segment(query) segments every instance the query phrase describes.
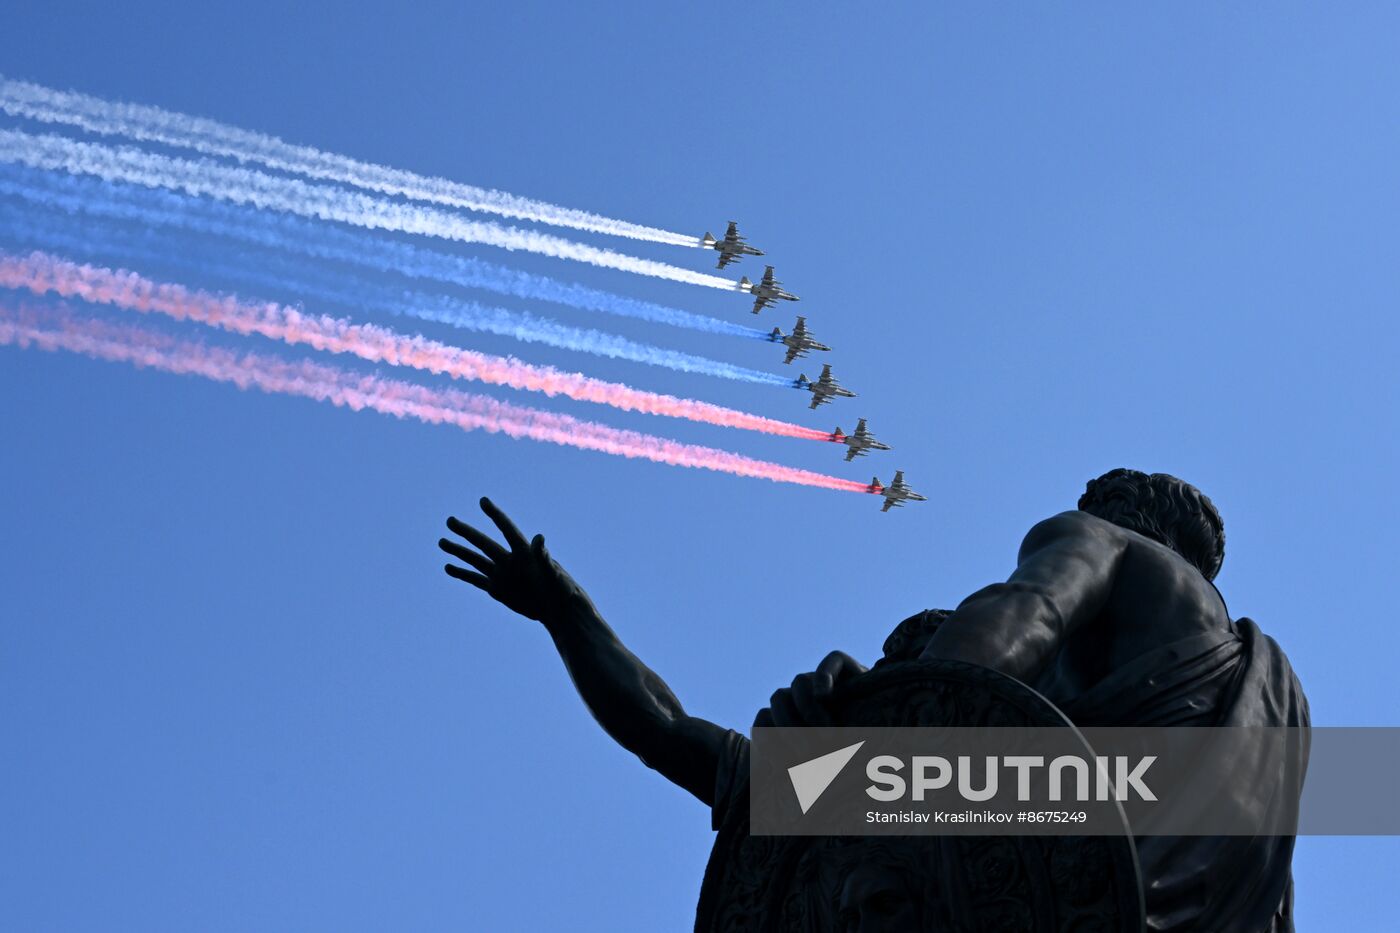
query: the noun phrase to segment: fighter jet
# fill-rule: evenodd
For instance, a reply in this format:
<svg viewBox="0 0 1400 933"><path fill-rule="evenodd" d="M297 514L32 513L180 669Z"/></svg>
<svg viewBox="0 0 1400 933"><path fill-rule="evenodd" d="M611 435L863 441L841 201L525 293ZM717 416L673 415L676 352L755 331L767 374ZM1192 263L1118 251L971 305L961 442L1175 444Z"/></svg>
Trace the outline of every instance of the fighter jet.
<svg viewBox="0 0 1400 933"><path fill-rule="evenodd" d="M769 339L774 342L781 343L788 347L784 364L790 364L795 358L807 356L809 350L829 351L831 348L814 340L806 328L804 317L798 316L791 335L783 335L780 328L775 327L771 333Z"/></svg>
<svg viewBox="0 0 1400 933"><path fill-rule="evenodd" d="M832 376L830 364L825 364L819 379L814 382L810 380L805 375L799 375L796 386L810 391L814 395L809 408L816 409L819 405L830 402L833 397L857 397L855 393L841 386L837 380Z"/></svg>
<svg viewBox="0 0 1400 933"><path fill-rule="evenodd" d="M729 220L727 232L724 237L718 241L711 233L706 232L702 240L704 246L720 252L717 268L722 268L746 255L760 256L765 255L762 251L745 243L745 238L737 232L737 223Z"/></svg>
<svg viewBox="0 0 1400 933"><path fill-rule="evenodd" d="M897 471L893 481L888 487L883 487L877 477L873 478L868 490L869 492L883 495L885 499L881 512L887 512L893 507L902 507L905 501L927 501L926 497L915 492L905 483L903 471Z"/></svg>
<svg viewBox="0 0 1400 933"><path fill-rule="evenodd" d="M757 314L764 308L773 306L777 299L796 301L800 298L780 288L781 283L774 278L774 266L767 266L762 280L756 285L746 277L742 278L739 284L740 289L751 292L755 297L752 313Z"/></svg>
<svg viewBox="0 0 1400 933"><path fill-rule="evenodd" d="M856 431L851 435L845 435L839 426L833 432L832 439L837 442L845 444L848 448L845 458L846 462L850 462L856 457L866 455L869 450L890 450L889 446L877 440L867 429L867 422L865 418L858 419Z"/></svg>

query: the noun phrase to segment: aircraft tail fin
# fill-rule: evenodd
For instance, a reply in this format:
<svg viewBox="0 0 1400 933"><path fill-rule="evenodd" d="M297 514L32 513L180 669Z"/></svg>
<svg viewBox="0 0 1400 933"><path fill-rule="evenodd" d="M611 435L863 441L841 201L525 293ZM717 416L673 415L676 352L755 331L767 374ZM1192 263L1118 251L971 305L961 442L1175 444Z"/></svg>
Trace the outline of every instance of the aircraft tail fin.
<svg viewBox="0 0 1400 933"><path fill-rule="evenodd" d="M702 238L702 242L705 247L713 248L716 245L717 241L714 237L711 232L707 231Z"/></svg>
<svg viewBox="0 0 1400 933"><path fill-rule="evenodd" d="M753 284L746 275L738 282L740 290L752 290Z"/></svg>

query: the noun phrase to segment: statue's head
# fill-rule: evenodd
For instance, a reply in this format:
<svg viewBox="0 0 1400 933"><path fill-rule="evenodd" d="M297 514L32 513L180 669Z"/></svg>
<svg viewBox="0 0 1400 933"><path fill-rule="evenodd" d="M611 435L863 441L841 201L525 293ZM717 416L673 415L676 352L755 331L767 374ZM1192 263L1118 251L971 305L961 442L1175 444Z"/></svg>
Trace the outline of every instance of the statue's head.
<svg viewBox="0 0 1400 933"><path fill-rule="evenodd" d="M1078 503L1080 510L1138 533L1169 547L1197 567L1208 580L1213 580L1223 561L1225 539L1222 520L1211 500L1191 485L1171 475L1160 473L1148 474L1120 467L1089 482Z"/></svg>

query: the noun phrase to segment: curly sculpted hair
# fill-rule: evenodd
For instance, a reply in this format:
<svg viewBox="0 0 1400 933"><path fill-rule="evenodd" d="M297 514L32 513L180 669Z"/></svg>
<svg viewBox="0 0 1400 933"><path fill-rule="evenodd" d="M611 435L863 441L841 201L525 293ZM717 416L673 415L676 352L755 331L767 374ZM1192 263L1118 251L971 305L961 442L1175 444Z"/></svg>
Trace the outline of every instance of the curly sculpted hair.
<svg viewBox="0 0 1400 933"><path fill-rule="evenodd" d="M1162 473L1148 474L1120 467L1089 482L1078 503L1079 510L1139 533L1172 549L1197 567L1208 580L1214 580L1223 562L1225 538L1221 517L1210 499L1193 486L1173 476Z"/></svg>

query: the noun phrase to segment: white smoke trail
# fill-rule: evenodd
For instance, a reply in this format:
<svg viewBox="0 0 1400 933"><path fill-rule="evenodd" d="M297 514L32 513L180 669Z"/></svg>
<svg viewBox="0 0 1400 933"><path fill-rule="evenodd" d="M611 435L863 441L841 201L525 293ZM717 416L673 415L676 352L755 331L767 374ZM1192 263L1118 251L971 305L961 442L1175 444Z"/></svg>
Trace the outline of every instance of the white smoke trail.
<svg viewBox="0 0 1400 933"><path fill-rule="evenodd" d="M168 111L152 106L108 101L81 93L61 91L0 76L0 108L11 115L44 123L69 125L100 135L116 135L189 149L210 156L227 157L313 178L442 205L581 230L682 246L699 247L698 238L486 189L365 162L208 119Z"/></svg>
<svg viewBox="0 0 1400 933"><path fill-rule="evenodd" d="M741 290L734 281L539 233L482 221L475 221L438 209L392 201L334 187L274 176L254 170L170 157L127 146L114 147L72 140L61 136L0 129L0 160L46 170L88 175L107 180L178 190L194 195L372 229L389 230L530 252L663 279L732 291Z"/></svg>

